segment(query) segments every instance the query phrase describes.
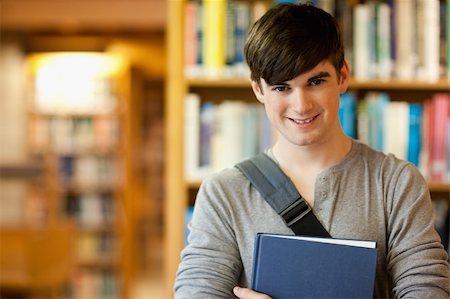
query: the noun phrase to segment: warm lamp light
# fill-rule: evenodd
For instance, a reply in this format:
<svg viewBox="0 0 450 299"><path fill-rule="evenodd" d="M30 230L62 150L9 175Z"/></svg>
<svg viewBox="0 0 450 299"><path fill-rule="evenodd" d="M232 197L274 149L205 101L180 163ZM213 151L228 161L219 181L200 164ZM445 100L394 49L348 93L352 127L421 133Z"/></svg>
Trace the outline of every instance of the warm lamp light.
<svg viewBox="0 0 450 299"><path fill-rule="evenodd" d="M29 62L30 69L35 78L35 101L36 109L43 112L55 112L62 113L67 112L90 113L109 112L115 108L115 99L113 91L113 82L112 77L120 72L124 68L124 63L123 59L109 54L85 52L65 52L61 53L48 53L36 54L31 56Z"/></svg>

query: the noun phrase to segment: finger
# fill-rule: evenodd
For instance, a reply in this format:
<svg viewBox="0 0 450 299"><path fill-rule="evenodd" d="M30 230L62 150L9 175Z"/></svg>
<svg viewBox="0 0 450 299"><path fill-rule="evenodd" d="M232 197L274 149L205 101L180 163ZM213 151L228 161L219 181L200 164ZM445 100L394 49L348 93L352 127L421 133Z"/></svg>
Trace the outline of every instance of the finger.
<svg viewBox="0 0 450 299"><path fill-rule="evenodd" d="M247 288L243 288L236 286L233 290L234 293L238 298L243 299L271 299L268 295L262 294Z"/></svg>

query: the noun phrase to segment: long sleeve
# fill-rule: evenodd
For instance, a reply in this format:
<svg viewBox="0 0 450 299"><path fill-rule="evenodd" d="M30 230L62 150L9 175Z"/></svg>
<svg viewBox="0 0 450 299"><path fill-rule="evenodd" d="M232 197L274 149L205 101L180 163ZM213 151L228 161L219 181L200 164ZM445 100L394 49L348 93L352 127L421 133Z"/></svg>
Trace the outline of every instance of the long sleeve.
<svg viewBox="0 0 450 299"><path fill-rule="evenodd" d="M242 265L232 226L229 222L231 218L230 209L224 199L224 194L214 184L211 180L206 180L200 189L196 201L192 221L189 226L190 233L188 239L188 246L182 251L182 261L179 267L175 284L175 297L179 299L184 298L233 298L232 288L237 285L242 269Z"/></svg>
<svg viewBox="0 0 450 299"><path fill-rule="evenodd" d="M387 198L387 215L388 219L387 236L388 253L387 258L388 271L392 278L394 286L393 290L396 298L445 299L450 298L449 283L449 268L446 253L434 228L434 217L429 193L426 182L412 165L406 164L403 168L396 170L390 181L386 182Z"/></svg>

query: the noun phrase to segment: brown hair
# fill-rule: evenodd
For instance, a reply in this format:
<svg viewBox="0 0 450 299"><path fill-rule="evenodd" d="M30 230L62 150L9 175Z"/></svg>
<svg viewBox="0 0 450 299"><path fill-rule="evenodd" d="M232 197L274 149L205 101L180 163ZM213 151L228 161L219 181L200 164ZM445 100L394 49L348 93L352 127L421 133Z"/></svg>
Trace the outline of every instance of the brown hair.
<svg viewBox="0 0 450 299"><path fill-rule="evenodd" d="M344 51L339 27L335 19L325 11L307 3L281 3L268 10L250 29L244 49L245 56L251 72L251 79L259 83L262 77L270 86L290 80L311 69L324 60L328 59L335 68L338 75L344 63Z"/></svg>

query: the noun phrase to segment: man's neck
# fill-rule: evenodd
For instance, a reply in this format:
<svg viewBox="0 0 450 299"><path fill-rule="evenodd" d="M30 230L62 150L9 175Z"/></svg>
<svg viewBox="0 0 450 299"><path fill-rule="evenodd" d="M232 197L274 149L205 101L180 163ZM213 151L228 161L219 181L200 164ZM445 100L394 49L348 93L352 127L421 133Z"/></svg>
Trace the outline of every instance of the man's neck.
<svg viewBox="0 0 450 299"><path fill-rule="evenodd" d="M281 167L289 172L294 173L300 168L303 171L310 171L317 174L342 161L349 152L352 146L352 140L344 135L340 138L335 138L335 140L331 140L324 143L302 146L291 144L292 143L287 144L280 140L274 144L272 151L275 158L281 166Z"/></svg>
<svg viewBox="0 0 450 299"><path fill-rule="evenodd" d="M314 189L316 177L325 170L337 164L344 159L351 149L352 145L351 139L344 135L334 142L328 142L321 144L305 146L301 146L290 144L284 144L280 140L272 147L272 154L274 158L280 165L284 172L289 176L299 192L303 196L310 206L314 206L315 199L314 196Z"/></svg>

